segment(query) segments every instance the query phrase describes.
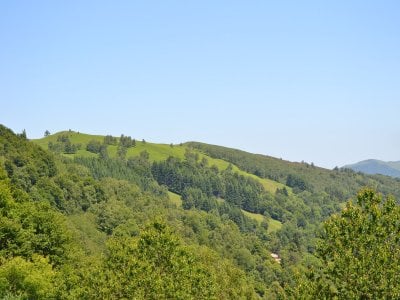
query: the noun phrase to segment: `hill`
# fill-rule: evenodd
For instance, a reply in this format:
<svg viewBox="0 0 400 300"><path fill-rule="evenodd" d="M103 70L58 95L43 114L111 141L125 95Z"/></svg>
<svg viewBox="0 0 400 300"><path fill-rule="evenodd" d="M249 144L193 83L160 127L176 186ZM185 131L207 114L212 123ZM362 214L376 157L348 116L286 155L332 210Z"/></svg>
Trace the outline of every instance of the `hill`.
<svg viewBox="0 0 400 300"><path fill-rule="evenodd" d="M389 176L394 177L400 177L400 161L392 162L387 162L379 160L371 159L367 160L361 161L360 162L353 164L344 166L343 168L348 168L353 170L357 172L362 172L366 174L380 174Z"/></svg>
<svg viewBox="0 0 400 300"><path fill-rule="evenodd" d="M309 268L319 268L323 262L314 255L320 236L322 222L339 211L361 186L373 187L382 193L398 195L400 180L380 175L371 176L348 170L329 170L302 163L295 163L224 147L193 142L177 145L159 144L135 140L128 136L112 137L65 131L29 142L24 135L15 134L4 126L0 127L0 297L36 299L99 299L131 298L144 299L261 299L287 298L295 293L298 280Z"/></svg>
<svg viewBox="0 0 400 300"><path fill-rule="evenodd" d="M307 191L313 193L325 193L337 198L341 201L345 201L353 195L355 191L359 190L362 186L369 186L388 194L400 195L398 190L399 179L393 179L378 175L372 176L366 176L362 174L358 174L350 169L338 169L330 170L322 168L306 163L291 162L264 155L250 153L235 149L195 142L191 142L186 144L212 157L224 160L236 165L244 171L262 178L267 178L286 185L290 186L298 192Z"/></svg>
<svg viewBox="0 0 400 300"><path fill-rule="evenodd" d="M49 149L49 145L60 143L61 140L67 138L72 145L79 145L74 153L65 153L65 151L57 151L63 155L70 158L79 157L92 158L97 156L98 154L91 152L87 150L87 145L94 141L102 143L106 136L86 134L72 131L63 131L45 137L40 139L31 140L36 144L47 150ZM185 152L192 148L186 144L182 144L178 145L153 143L142 140L143 141L135 141L135 146L127 149L125 156L126 159L139 156L144 150L148 155L150 162L166 160L169 156L181 159L185 158ZM215 166L220 170L224 170L231 166L233 171L239 174L253 179L261 183L265 190L275 194L277 189L287 189L290 194L292 189L279 182L274 181L267 178L262 178L246 172L242 170L235 165L222 159L214 158L200 152L196 152L199 160L206 159L208 164ZM121 137L115 137L116 143L107 146L107 152L109 157L114 158L118 157L118 144ZM259 221L265 219L264 215L247 213L247 216ZM280 228L280 222L274 219L272 228ZM171 199L177 199L173 195Z"/></svg>

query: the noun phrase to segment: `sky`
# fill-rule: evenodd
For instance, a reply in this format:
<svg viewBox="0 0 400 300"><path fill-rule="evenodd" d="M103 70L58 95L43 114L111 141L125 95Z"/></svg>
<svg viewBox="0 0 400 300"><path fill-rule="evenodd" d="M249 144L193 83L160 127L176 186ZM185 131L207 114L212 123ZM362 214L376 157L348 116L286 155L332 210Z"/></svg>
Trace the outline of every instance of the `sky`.
<svg viewBox="0 0 400 300"><path fill-rule="evenodd" d="M0 1L0 123L19 133L25 129L29 138L41 138L47 129L52 133L67 129L94 134L129 135L137 139L166 143L197 141L226 146L294 161L305 161L328 169L370 158L392 161L400 160L400 1L266 1L19 1Z"/></svg>

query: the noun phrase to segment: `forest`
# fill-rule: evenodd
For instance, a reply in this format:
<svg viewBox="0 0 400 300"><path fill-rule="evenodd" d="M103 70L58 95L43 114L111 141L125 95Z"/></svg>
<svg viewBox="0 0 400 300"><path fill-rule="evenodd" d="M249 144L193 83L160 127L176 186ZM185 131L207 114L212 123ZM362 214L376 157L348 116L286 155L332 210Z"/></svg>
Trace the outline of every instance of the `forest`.
<svg viewBox="0 0 400 300"><path fill-rule="evenodd" d="M176 145L165 145L136 140L130 136L93 136L72 131L49 134L38 140L28 140L25 133L17 134L0 124L0 297L4 299L361 299L400 298L400 208L396 199L400 199L400 180L380 175L367 175L346 169L327 170L307 163L295 163L224 147L192 142Z"/></svg>

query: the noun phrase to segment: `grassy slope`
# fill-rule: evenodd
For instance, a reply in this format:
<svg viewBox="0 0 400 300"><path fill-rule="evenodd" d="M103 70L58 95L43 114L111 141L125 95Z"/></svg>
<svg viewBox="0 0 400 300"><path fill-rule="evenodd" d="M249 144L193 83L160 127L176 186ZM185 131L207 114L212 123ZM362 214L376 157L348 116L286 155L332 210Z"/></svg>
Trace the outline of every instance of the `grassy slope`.
<svg viewBox="0 0 400 300"><path fill-rule="evenodd" d="M183 160L185 152L188 147L187 145L176 145L160 144L138 141L137 142L135 147L127 149L127 158L139 155L142 151L146 150L149 154L150 161L159 161L167 159L170 156L177 157ZM86 146L90 141L95 140L103 142L104 136L87 134L70 131L64 131L39 139L33 140L31 141L48 150L48 143L51 142L55 143L60 135L67 135L73 144L81 144L81 149L75 154L63 154L68 157L80 156L89 157L95 157L98 155L85 150ZM269 179L261 178L257 176L246 172L242 170L235 165L232 165L234 171L244 176L248 176L260 182L266 190L272 193L275 193L276 189L286 187L290 194L291 192L291 188L284 185L283 184ZM209 165L216 165L220 171L227 168L230 163L221 159L216 159L199 152L199 157L201 160L204 156L208 161ZM179 207L182 203L179 195L170 192L169 194L171 201ZM273 231L278 229L282 226L281 222L272 219L269 223L269 230ZM257 221L261 222L265 217L261 215L243 211L245 215ZM107 149L110 157L115 157L117 152L117 146L109 145Z"/></svg>
<svg viewBox="0 0 400 300"><path fill-rule="evenodd" d="M137 141L135 147L127 149L127 158L139 155L139 153L145 150L150 154L150 160L155 161L164 160L170 156L184 158L186 146L179 146L175 145L173 146L165 144L157 144L139 141ZM81 144L82 148L75 154L66 154L65 156L73 157L74 156L98 156L95 154L85 150L86 146L90 141L95 140L101 142L104 140L104 136L84 134L72 131L64 131L39 139L32 140L33 142L46 149L48 149L48 143L51 142L55 143L60 135L67 135L72 144ZM108 145L107 149L110 157L115 157L117 152L117 146Z"/></svg>
<svg viewBox="0 0 400 300"><path fill-rule="evenodd" d="M181 207L182 205L182 200L180 195L174 193L169 191L168 193L169 195L170 201L176 205L177 207Z"/></svg>
<svg viewBox="0 0 400 300"><path fill-rule="evenodd" d="M309 185L309 189L314 193L329 194L334 196L342 202L345 202L364 186L370 186L385 194L393 194L396 198L400 198L399 179L394 179L389 177L377 175L373 176L368 176L345 170L329 170L305 163L291 162L265 155L251 153L236 149L220 146L196 142L189 142L185 144L190 146L210 156L231 162L243 170L256 175L260 174L264 177L273 179L275 181L285 184L289 175L300 177Z"/></svg>
<svg viewBox="0 0 400 300"><path fill-rule="evenodd" d="M159 144L137 141L135 147L127 149L127 158L139 155L139 153L145 150L149 153L150 161L159 161L167 159L170 156L177 157L183 160L186 149L189 147L185 145L177 145ZM66 157L81 156L90 156L94 157L98 155L85 150L86 145L92 140L96 140L102 142L105 136L84 134L72 131L63 131L40 139L32 140L33 142L46 149L48 149L48 143L51 142L56 143L59 135L68 135L68 136L72 144L82 144L82 149L75 154L65 154ZM282 188L286 186L281 183L268 179L261 178L252 174L246 172L240 169L236 165L232 165L234 171L244 176L249 176L259 181L268 192L275 193L277 188ZM224 170L229 166L229 162L219 159L212 158L204 154L199 153L200 160L204 157L208 160L209 165L216 165L220 170ZM110 157L116 157L117 146L113 146L109 145L107 149ZM291 189L286 187L290 193Z"/></svg>

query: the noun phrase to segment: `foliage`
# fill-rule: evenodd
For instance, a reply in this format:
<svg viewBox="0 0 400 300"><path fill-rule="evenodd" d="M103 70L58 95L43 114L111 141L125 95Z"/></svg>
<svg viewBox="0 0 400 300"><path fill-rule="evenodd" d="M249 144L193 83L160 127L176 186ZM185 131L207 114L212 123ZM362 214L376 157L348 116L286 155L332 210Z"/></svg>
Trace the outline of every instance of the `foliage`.
<svg viewBox="0 0 400 300"><path fill-rule="evenodd" d="M86 149L88 151L94 153L100 153L101 148L102 144L98 141L96 140L92 140L87 144Z"/></svg>
<svg viewBox="0 0 400 300"><path fill-rule="evenodd" d="M314 298L367 299L396 299L400 297L400 289L398 283L400 279L400 267L399 263L400 255L400 207L396 205L392 196L385 199L372 189L367 188L360 191L357 196L357 204L349 202L340 215L333 215L324 225L324 233L318 249L318 254L323 262L321 270L310 272L308 281L302 282L303 286L300 287L300 292Z"/></svg>
<svg viewBox="0 0 400 300"><path fill-rule="evenodd" d="M105 299L116 298L165 299L208 299L215 298L216 289L214 281L207 269L188 249L181 245L179 241L162 222L156 221L149 226L137 239L111 239L108 244L108 253L103 265L94 276L89 279L93 284L94 289L88 291L89 295Z"/></svg>
<svg viewBox="0 0 400 300"><path fill-rule="evenodd" d="M117 145L118 141L118 139L117 138L110 135L106 135L104 138L103 144L104 143L106 145Z"/></svg>
<svg viewBox="0 0 400 300"><path fill-rule="evenodd" d="M289 174L287 177L286 184L288 186L293 188L297 193L307 190L312 191L312 187L301 177L298 175Z"/></svg>
<svg viewBox="0 0 400 300"><path fill-rule="evenodd" d="M331 201L340 202L345 202L364 186L371 186L379 190L385 194L393 194L400 200L400 191L398 187L400 180L384 176L378 175L372 176L354 172L348 169L343 169L329 170L317 167L304 162L300 163L290 162L264 155L254 154L248 153L244 151L218 146L195 142L191 142L184 145L200 151L214 158L222 159L235 165L245 171L263 178L268 178L286 184L289 175L298 177L303 181L307 190L313 193L328 193L331 197Z"/></svg>
<svg viewBox="0 0 400 300"><path fill-rule="evenodd" d="M63 136L59 136L56 143L50 142L48 144L48 148L49 150L57 153L74 154L80 149L81 149L81 144L72 144L67 135L61 135Z"/></svg>
<svg viewBox="0 0 400 300"><path fill-rule="evenodd" d="M128 160L128 161L105 158L96 158L76 157L73 161L86 167L87 167L91 174L96 179L100 179L108 177L124 180L127 180L138 185L144 190L153 192L160 196L166 197L166 191L155 182L151 177L150 166L148 162L141 160Z"/></svg>
<svg viewBox="0 0 400 300"><path fill-rule="evenodd" d="M56 291L56 274L48 260L42 256L34 255L30 261L18 256L8 260L0 259L0 297L14 297L20 299L50 299L55 297Z"/></svg>
<svg viewBox="0 0 400 300"><path fill-rule="evenodd" d="M123 133L119 139L119 146L125 148L135 147L136 145L136 141L129 136L124 136Z"/></svg>
<svg viewBox="0 0 400 300"><path fill-rule="evenodd" d="M48 257L53 264L58 265L64 263L68 258L69 244L71 239L66 228L63 217L52 209L48 203L42 202L34 202L30 201L18 202L13 199L10 187L5 180L0 182L0 257L11 258L11 257L20 256L28 259L36 254Z"/></svg>
<svg viewBox="0 0 400 300"><path fill-rule="evenodd" d="M347 197L360 187L369 184L386 195L390 192L398 193L398 181L381 176L366 176L346 170L326 170L303 163L293 163L222 147L193 143L177 146L137 142L135 147L118 146L118 138L63 132L34 141L46 149L49 142L56 144L70 143L84 146L74 154L50 153L0 125L0 297L17 298L95 299L146 298L186 298L249 299L260 297L267 299L341 297L342 290L348 291L348 297L398 297L396 286L398 270L392 261L398 261L396 250L386 257L384 251L399 248L395 245L398 209L390 199L377 204L377 221L368 227L371 217L364 217L365 204L352 205L335 220L356 218L357 222L331 222L336 231L325 229L321 246L315 256L318 234L323 231L321 221L339 211ZM344 285L349 282L363 292L373 279L377 285L360 296ZM356 237L343 229L359 226ZM278 253L281 264L271 258L271 252ZM346 250L353 240L361 246ZM350 252L356 259L343 261L338 258L350 257ZM371 247L378 254L374 257L368 252ZM330 255L331 251L344 254L339 257ZM86 151L89 145L99 154ZM388 246L378 250L377 243ZM21 264L30 274L18 268ZM370 270L364 260L375 268ZM307 278L298 274L308 274Z"/></svg>

